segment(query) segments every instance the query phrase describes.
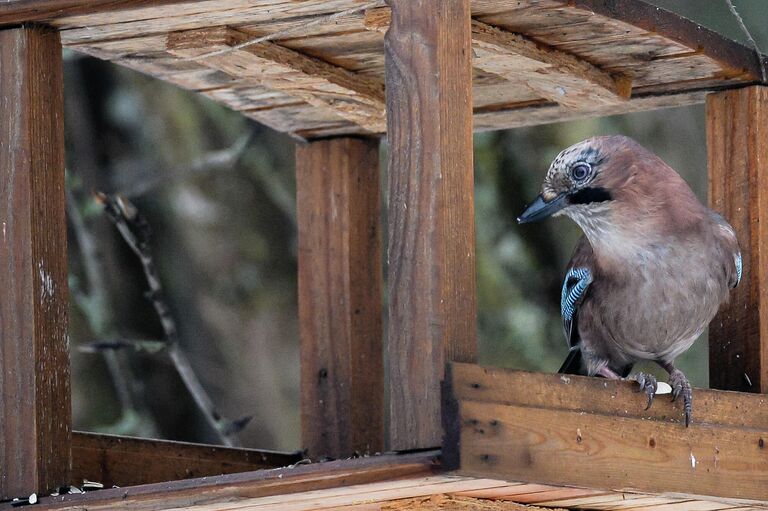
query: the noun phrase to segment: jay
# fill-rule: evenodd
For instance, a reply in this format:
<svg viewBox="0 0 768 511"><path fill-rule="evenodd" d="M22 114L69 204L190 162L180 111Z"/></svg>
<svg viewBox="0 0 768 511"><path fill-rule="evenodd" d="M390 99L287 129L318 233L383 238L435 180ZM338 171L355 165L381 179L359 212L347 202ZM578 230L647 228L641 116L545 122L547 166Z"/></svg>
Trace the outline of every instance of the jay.
<svg viewBox="0 0 768 511"><path fill-rule="evenodd" d="M692 389L685 375L675 367L675 359L688 349L701 334L741 278L742 260L734 230L724 218L703 205L681 177L658 157L626 136L605 136L587 139L562 151L551 164L539 195L517 220L520 224L563 214L577 223L583 232L570 261L562 289L561 310L565 333L570 350L559 372L636 381L647 396L647 408L651 406L658 384L653 376L641 373L629 375L637 361L653 361L668 372L673 401L682 394L686 427L691 421Z"/></svg>

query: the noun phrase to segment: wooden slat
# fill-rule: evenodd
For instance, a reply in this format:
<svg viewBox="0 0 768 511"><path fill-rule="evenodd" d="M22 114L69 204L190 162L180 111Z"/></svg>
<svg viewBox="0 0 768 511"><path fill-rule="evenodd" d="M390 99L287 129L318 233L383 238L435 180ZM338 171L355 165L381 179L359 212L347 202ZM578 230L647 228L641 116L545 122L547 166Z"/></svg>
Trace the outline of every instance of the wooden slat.
<svg viewBox="0 0 768 511"><path fill-rule="evenodd" d="M218 27L211 29L201 29L170 34L167 43L169 52L180 57L195 58L211 67L301 99L315 106L332 110L342 118L352 121L372 133L379 133L385 130L384 88L382 83L356 74L318 59L310 57L270 42L259 43L239 49L231 48L250 39L248 35L227 27ZM232 50L222 54L206 56L219 50Z"/></svg>
<svg viewBox="0 0 768 511"><path fill-rule="evenodd" d="M206 504L236 502L245 499L312 491L408 478L419 478L431 475L437 466L437 450L410 454L391 454L357 459L302 465L281 469L259 471L145 485L128 488L109 489L83 494L41 498L41 508L48 509L79 511L86 509L93 511L112 509L117 506L124 510L143 511L183 508L195 503Z"/></svg>
<svg viewBox="0 0 768 511"><path fill-rule="evenodd" d="M79 432L74 432L72 440L72 484L79 486L86 480L99 482L108 487L115 485L123 487L192 478L251 471L268 468L285 467L301 460L301 455L249 449L239 449L188 443Z"/></svg>
<svg viewBox="0 0 768 511"><path fill-rule="evenodd" d="M744 267L742 281L732 293L730 302L711 323L709 330L710 385L715 388L751 392L768 392L768 224L766 220L768 213L768 86L755 86L711 95L707 99L707 136L710 206L725 216L734 228L740 243Z"/></svg>
<svg viewBox="0 0 768 511"><path fill-rule="evenodd" d="M476 355L476 301L473 190L472 133L471 34L468 0L392 0L393 21L385 40L389 158L389 335L390 443L394 449L422 448L440 444L442 436L440 413L440 382L443 377L445 360L472 361Z"/></svg>
<svg viewBox="0 0 768 511"><path fill-rule="evenodd" d="M64 177L64 144L61 46L58 34L35 27L0 31L0 290L0 445L0 498L22 496L51 490L69 481L71 424L67 315L68 293Z"/></svg>
<svg viewBox="0 0 768 511"><path fill-rule="evenodd" d="M740 498L768 504L768 427L763 396L709 391L709 410L697 408L705 391L694 390L694 423L687 429L675 418L670 420L672 405L662 396L656 398L650 413L645 413L637 393L630 400L630 383L561 375L542 375L497 369L488 371L464 364L454 364L449 374L451 390L458 406L460 473L486 477L578 486L595 489L715 496L726 504L741 504ZM718 409L719 403L727 401L734 396L741 407L736 414L759 416L741 421L720 415L731 408L727 404ZM444 446L447 451L457 447L453 444Z"/></svg>
<svg viewBox="0 0 768 511"><path fill-rule="evenodd" d="M347 457L355 453L370 454L382 451L384 438L384 401L382 303L382 278L379 176L379 141L375 139L339 138L296 145L297 203L299 258L299 313L301 345L302 443L311 457Z"/></svg>
<svg viewBox="0 0 768 511"><path fill-rule="evenodd" d="M623 76L615 77L587 62L567 53L537 43L524 36L505 31L477 20L472 20L472 46L474 54L473 65L483 71L495 74L515 83L522 83L543 97L569 108L578 109L588 106L621 104L631 96L631 80ZM391 22L391 10L387 7L368 10L365 14L365 26L370 30L385 31Z"/></svg>
<svg viewBox="0 0 768 511"><path fill-rule="evenodd" d="M631 382L612 382L604 379L509 370L468 364L453 363L451 370L452 392L456 399L534 407L559 409L582 413L591 413L680 424L683 419L682 404L662 395L658 396L649 410L644 410L646 401ZM693 393L694 399L693 422L742 429L768 430L768 396L719 391L696 388Z"/></svg>
<svg viewBox="0 0 768 511"><path fill-rule="evenodd" d="M194 2L194 0L11 0L0 3L0 25L9 25L29 22L50 20L62 17L140 8L173 4Z"/></svg>

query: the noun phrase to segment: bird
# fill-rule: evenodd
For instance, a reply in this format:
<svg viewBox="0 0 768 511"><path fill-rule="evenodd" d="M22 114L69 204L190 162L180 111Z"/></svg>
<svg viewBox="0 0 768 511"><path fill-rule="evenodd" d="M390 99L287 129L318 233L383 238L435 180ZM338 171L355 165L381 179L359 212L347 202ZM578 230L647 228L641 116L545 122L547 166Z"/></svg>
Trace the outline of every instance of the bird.
<svg viewBox="0 0 768 511"><path fill-rule="evenodd" d="M658 384L654 376L641 372L630 374L635 364L641 361L654 361L668 373L673 402L682 395L686 428L691 424L693 394L689 380L675 364L676 359L691 347L742 279L742 259L735 230L722 216L703 205L680 175L655 154L629 137L614 135L593 137L566 148L553 160L544 179L540 194L516 220L521 224L564 214L575 222L583 232L574 249L563 283L560 307L569 352L559 372L564 373L635 381L647 396L646 410L651 407Z"/></svg>

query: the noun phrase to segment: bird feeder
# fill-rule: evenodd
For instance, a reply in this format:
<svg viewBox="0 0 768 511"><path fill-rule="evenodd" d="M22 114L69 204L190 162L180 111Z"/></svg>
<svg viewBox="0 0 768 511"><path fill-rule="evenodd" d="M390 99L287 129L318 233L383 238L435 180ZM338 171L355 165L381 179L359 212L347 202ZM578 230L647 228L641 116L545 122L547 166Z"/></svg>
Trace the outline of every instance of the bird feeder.
<svg viewBox="0 0 768 511"><path fill-rule="evenodd" d="M11 0L0 3L0 460L0 499L40 494L37 506L48 509L382 509L517 509L515 502L560 508L615 509L768 509L768 262L763 247L768 234L768 93L763 55L681 17L638 0L244 0ZM312 458L333 457L340 461L297 465L293 455L71 432L67 329L67 273L61 47L134 69L215 100L296 140L303 444ZM649 411L628 383L476 366L476 304L472 132L706 103L710 206L725 215L738 233L744 259L744 280L710 328L710 381L715 390L695 389L695 424L685 429L680 404L659 399ZM382 292L378 149L382 135L389 143L388 217L389 323L386 344L382 339ZM80 495L45 496L83 478L104 483L109 488ZM381 452L387 454L347 460L354 452Z"/></svg>

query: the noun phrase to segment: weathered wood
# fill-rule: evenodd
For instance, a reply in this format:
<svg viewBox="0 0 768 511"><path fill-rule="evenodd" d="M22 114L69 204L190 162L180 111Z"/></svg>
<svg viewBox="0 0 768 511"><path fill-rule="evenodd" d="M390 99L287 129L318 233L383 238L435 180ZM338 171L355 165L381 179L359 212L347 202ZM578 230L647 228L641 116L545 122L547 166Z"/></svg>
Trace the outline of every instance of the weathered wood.
<svg viewBox="0 0 768 511"><path fill-rule="evenodd" d="M709 329L710 386L720 389L768 393L768 223L765 218L768 213L768 86L756 86L709 95L707 99L707 138L710 206L724 215L735 229L740 244L744 269L741 283L732 291L730 301L713 320Z"/></svg>
<svg viewBox="0 0 768 511"><path fill-rule="evenodd" d="M474 67L505 78L513 82L521 82L541 96L569 108L577 109L597 105L612 105L626 101L631 96L631 79L625 76L614 76L579 58L534 41L521 35L509 32L476 20L472 20L472 45L474 54L473 63ZM366 10L364 24L369 30L385 31L391 22L391 11L388 7Z"/></svg>
<svg viewBox="0 0 768 511"><path fill-rule="evenodd" d="M596 413L643 420L667 422L680 425L684 419L682 404L677 401L672 403L668 397L658 396L650 410L644 410L646 400L630 382L614 383L604 379L509 370L468 364L453 363L450 371L453 396L460 401L473 401L533 407L562 409L578 413ZM768 396L719 391L696 388L694 392L694 422L740 429L768 429Z"/></svg>
<svg viewBox="0 0 768 511"><path fill-rule="evenodd" d="M535 91L529 84L551 93L553 67L545 68L546 74L526 72L520 56L512 53L482 60L501 70L512 70L503 77L476 69L473 87L476 130L499 129L603 115L611 115L703 101L705 92L748 85L760 79L755 52L675 15L634 0L621 0L622 8L612 11L608 2L592 1L597 11L589 11L588 2L570 3L560 0L472 0L472 13L476 20L503 30L506 35L518 34L557 55L578 56L578 62L597 70L597 76L620 76L632 79L632 99L606 104L601 101L583 101L578 108L565 108L550 94ZM237 74L228 78L222 71L207 77L205 63L176 57L165 50L168 33L217 26L233 26L249 38L283 33L271 42L378 83L384 82L383 34L365 29L366 16L361 12L322 23L314 23L341 9L366 7L356 0L229 0L226 5L212 0L62 18L52 22L61 28L63 41L72 48L196 90L275 129L305 139L344 135L369 134L370 130L350 121L326 105L310 104L300 97L277 93L273 96L251 93L258 83L243 84ZM601 93L598 86L586 89L586 93Z"/></svg>
<svg viewBox="0 0 768 511"><path fill-rule="evenodd" d="M184 2L190 3L196 0L10 0L0 3L0 25L8 25L48 20L71 16L134 9L180 3Z"/></svg>
<svg viewBox="0 0 768 511"><path fill-rule="evenodd" d="M228 474L288 466L301 460L301 455L295 454L177 442L78 432L74 432L72 440L72 484L79 486L86 480L99 482L108 487L115 485L123 487L200 477Z"/></svg>
<svg viewBox="0 0 768 511"><path fill-rule="evenodd" d="M245 499L312 491L407 478L427 477L436 470L438 450L409 454L392 454L347 460L299 465L281 469L259 471L144 485L128 488L107 489L84 494L42 498L40 508L77 511L87 508L92 511L111 509L118 505L122 510L145 511L180 508L196 503L207 504L226 503Z"/></svg>
<svg viewBox="0 0 768 511"><path fill-rule="evenodd" d="M237 49L231 47L249 40L248 35L225 26L212 29L203 29L170 34L168 38L168 52L187 58L197 58L205 64L234 76L238 76L277 91L299 98L315 106L330 109L341 117L354 122L372 133L379 133L385 130L384 85L378 82L270 42L264 42ZM208 55L214 51L230 50L223 54Z"/></svg>
<svg viewBox="0 0 768 511"><path fill-rule="evenodd" d="M301 345L302 444L312 458L327 456L338 458L357 454L372 454L383 450L384 432L384 399L382 305L382 278L379 176L379 141L375 139L339 138L296 145L299 290L299 313Z"/></svg>
<svg viewBox="0 0 768 511"><path fill-rule="evenodd" d="M68 295L64 176L64 144L61 46L57 33L37 28L23 28L0 31L0 290L0 445L0 498L15 497L51 490L69 481L71 424L67 315Z"/></svg>
<svg viewBox="0 0 768 511"><path fill-rule="evenodd" d="M385 40L389 158L389 366L387 378L390 391L390 443L394 449L423 448L440 444L442 435L440 412L440 385L446 360L471 361L476 357L476 296L472 137L471 33L468 0L391 0L392 23Z"/></svg>
<svg viewBox="0 0 768 511"><path fill-rule="evenodd" d="M572 376L538 374L454 364L450 373L455 396L459 404L461 473L487 477L579 486L593 489L695 494L768 502L768 420L764 396L695 389L694 423L687 429L679 421L679 406L659 395L647 413L636 392L632 397L631 383ZM742 420L728 416L728 412L751 416ZM588 467L583 470L563 470L564 467ZM737 409L727 401L735 398Z"/></svg>

